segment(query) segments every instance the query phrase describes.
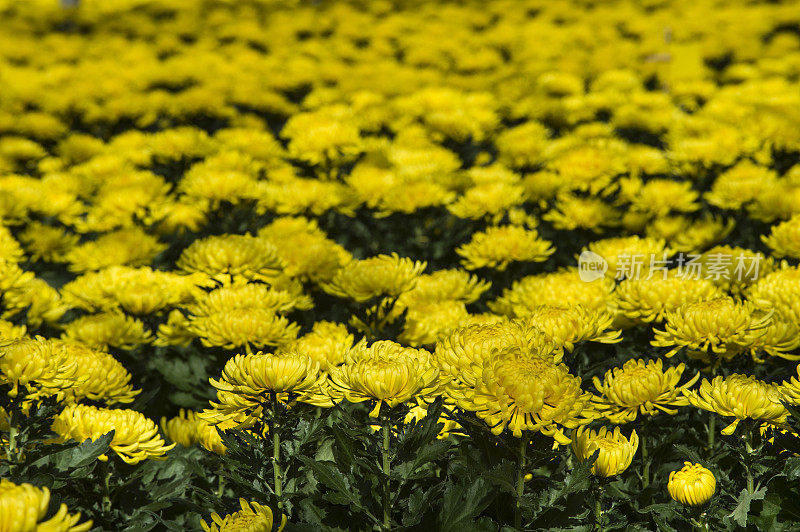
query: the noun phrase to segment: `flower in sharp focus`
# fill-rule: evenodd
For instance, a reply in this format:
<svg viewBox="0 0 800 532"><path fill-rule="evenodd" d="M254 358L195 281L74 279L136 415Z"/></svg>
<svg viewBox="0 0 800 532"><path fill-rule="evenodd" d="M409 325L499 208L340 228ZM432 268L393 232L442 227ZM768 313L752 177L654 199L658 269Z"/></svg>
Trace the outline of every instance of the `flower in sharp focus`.
<svg viewBox="0 0 800 532"><path fill-rule="evenodd" d="M594 377L593 382L601 396L594 400L596 409L613 423L618 424L634 421L639 413L643 415L655 415L661 411L670 414L678 413L673 407L689 405L688 400L681 394L682 390L689 389L699 378L699 373L682 385L677 385L686 367L683 363L664 371L661 360L654 361L634 360L630 359L620 368L615 368L606 372L602 383L598 377Z"/></svg>
<svg viewBox="0 0 800 532"><path fill-rule="evenodd" d="M433 365L430 353L423 349L408 348L391 341L377 341L370 345L363 340L351 349L344 364L332 369L330 376L332 385L337 390L350 402L375 401L375 406L370 413L370 417L378 417L381 407L384 403L390 408L415 399L423 401L436 394L440 388L440 371Z"/></svg>
<svg viewBox="0 0 800 532"><path fill-rule="evenodd" d="M454 397L461 397L467 390L475 387L483 372L483 367L501 350L512 346L521 348L527 356L544 358L556 363L560 362L563 355L540 329L528 326L522 321L503 321L496 323L475 324L457 328L449 335L437 343L434 353L434 361L444 377L447 393Z"/></svg>
<svg viewBox="0 0 800 532"><path fill-rule="evenodd" d="M543 262L555 251L550 242L540 238L537 231L514 225L488 227L485 231L473 233L471 241L457 248L456 252L463 258L461 262L466 269L473 270L486 267L504 271L511 262Z"/></svg>
<svg viewBox="0 0 800 532"><path fill-rule="evenodd" d="M589 422L595 415L589 404L591 395L582 391L580 377L571 375L567 367L544 357L532 356L519 347L512 346L495 352L490 360L486 362L474 389L464 389L456 396L458 405L466 410L475 411L477 416L485 420L495 435L507 428L517 437L521 437L523 431L539 431L554 438L556 444L567 444L571 441L563 432L563 428L573 428Z"/></svg>
<svg viewBox="0 0 800 532"><path fill-rule="evenodd" d="M761 381L752 376L732 374L727 377L717 376L710 382L704 379L698 390L682 390L691 405L727 417L732 417L736 419L721 431L724 435L732 434L741 420L746 419L753 419L766 425L779 426L785 423L788 412L781 402L783 398L780 388L776 385Z"/></svg>
<svg viewBox="0 0 800 532"><path fill-rule="evenodd" d="M651 345L663 347L674 347L664 356L671 357L684 347L690 350L689 354L708 362L730 359L742 352L755 342L759 337L764 335L771 318L769 314L759 317L749 301L741 302L729 297L708 300L684 304L675 311L666 313L665 330L654 329L655 337Z"/></svg>
<svg viewBox="0 0 800 532"><path fill-rule="evenodd" d="M333 406L325 374L320 372L320 366L309 355L293 351L272 354L259 352L254 354L236 355L226 363L219 380L210 379L210 383L218 390L216 403L212 402L212 409L204 412L200 417L216 424L222 421L234 420L243 426L257 420L262 412L261 404L273 394L278 402L291 405L296 401L327 407Z"/></svg>
<svg viewBox="0 0 800 532"><path fill-rule="evenodd" d="M394 252L392 255L381 255L361 260L354 260L338 270L329 283L322 284L323 289L330 294L360 302L365 302L377 296L383 296L396 297L414 287L418 278L426 266L425 262L413 261L408 258L401 258Z"/></svg>
<svg viewBox="0 0 800 532"><path fill-rule="evenodd" d="M52 532L85 532L92 528L92 520L78 524L81 518L81 513L69 514L67 504L61 504L57 512L50 518L45 520L50 504L50 493L47 487L39 488L27 483L17 485L7 479L0 479L0 524L0 529L4 532L29 532L33 531Z"/></svg>
<svg viewBox="0 0 800 532"><path fill-rule="evenodd" d="M201 524L205 532L273 532L274 518L272 510L267 506L254 502L248 503L244 498L239 499L241 510L225 516L221 517L216 513L212 513L211 518L212 523L209 525L203 520ZM281 522L275 532L281 532L285 527L287 520L286 515L281 515Z"/></svg>
<svg viewBox="0 0 800 532"><path fill-rule="evenodd" d="M572 447L579 461L583 462L588 459L599 449L598 456L592 468L592 472L595 476L606 477L616 476L624 471L629 467L638 448L639 438L634 429L628 439L622 435L619 427L615 427L614 432L608 431L606 427L601 427L597 432L580 427L572 438Z"/></svg>
<svg viewBox="0 0 800 532"><path fill-rule="evenodd" d="M709 501L716 491L716 480L712 472L699 464L693 464L687 461L682 469L670 473L667 489L672 499L686 506L699 506L704 504Z"/></svg>
<svg viewBox="0 0 800 532"><path fill-rule="evenodd" d="M158 433L158 428L154 422L135 410L107 409L83 405L70 405L54 418L52 430L64 440L74 440L82 442L88 439L95 440L113 430L114 435L109 446L122 460L129 464L135 464L145 459L166 460L165 453L176 445L167 445ZM98 459L105 462L109 457L102 454Z"/></svg>
<svg viewBox="0 0 800 532"><path fill-rule="evenodd" d="M25 338L8 342L0 346L0 383L10 384L12 388L9 392L9 396L16 397L21 386L35 396L57 395L63 397L64 393L79 384L84 377L79 376L78 361L71 357L66 349L52 341L38 336L33 339Z"/></svg>

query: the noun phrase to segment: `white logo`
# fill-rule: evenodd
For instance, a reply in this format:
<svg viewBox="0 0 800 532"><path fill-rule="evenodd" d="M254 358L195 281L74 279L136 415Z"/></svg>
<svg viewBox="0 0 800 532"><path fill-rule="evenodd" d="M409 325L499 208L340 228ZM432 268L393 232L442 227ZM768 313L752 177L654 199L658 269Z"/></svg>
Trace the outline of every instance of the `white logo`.
<svg viewBox="0 0 800 532"><path fill-rule="evenodd" d="M608 269L608 263L603 257L589 250L585 250L580 254L578 262L578 270L580 279L585 282L591 282L603 278Z"/></svg>

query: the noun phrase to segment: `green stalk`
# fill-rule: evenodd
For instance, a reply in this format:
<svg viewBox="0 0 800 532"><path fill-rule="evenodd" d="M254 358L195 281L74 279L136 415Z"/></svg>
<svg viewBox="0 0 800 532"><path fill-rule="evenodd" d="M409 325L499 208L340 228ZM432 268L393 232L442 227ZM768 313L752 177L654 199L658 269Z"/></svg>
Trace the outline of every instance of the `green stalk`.
<svg viewBox="0 0 800 532"><path fill-rule="evenodd" d="M517 472L516 494L517 496L514 519L514 525L517 529L521 529L522 521L522 504L521 499L524 493L524 480L527 463L527 459L526 455L528 439L526 431L523 431L522 436L520 440L519 457Z"/></svg>
<svg viewBox="0 0 800 532"><path fill-rule="evenodd" d="M390 442L390 427L388 419L384 416L382 426L383 439L382 452L382 467L384 478L383 503L383 529L387 531L391 529L390 494L390 473L391 473L389 456Z"/></svg>
<svg viewBox="0 0 800 532"><path fill-rule="evenodd" d="M751 469L751 458L753 450L752 443L752 431L755 428L748 425L745 429L745 433L744 437L745 441L745 447L747 455L745 464L746 474L747 489L750 494L754 493L754 480Z"/></svg>
<svg viewBox="0 0 800 532"><path fill-rule="evenodd" d="M643 489L649 487L650 460L647 451L645 434L646 430L646 423L642 429L642 433L639 437L639 446L642 451L643 468L643 472L642 485Z"/></svg>
<svg viewBox="0 0 800 532"><path fill-rule="evenodd" d="M274 392L272 395L272 415L273 421L271 429L273 442L273 453L272 460L274 476L274 490L278 503L278 508L283 509L282 492L282 473L280 461L280 440L279 405L277 396Z"/></svg>
<svg viewBox="0 0 800 532"><path fill-rule="evenodd" d="M102 512L105 514L111 511L110 488L109 483L111 476L111 472L109 468L109 461L100 461L100 474L102 478L103 493L102 498Z"/></svg>
<svg viewBox="0 0 800 532"><path fill-rule="evenodd" d="M594 521L594 529L600 532L604 532L603 521L603 516L602 501L604 489L602 484L599 480L595 478L596 485L595 496Z"/></svg>

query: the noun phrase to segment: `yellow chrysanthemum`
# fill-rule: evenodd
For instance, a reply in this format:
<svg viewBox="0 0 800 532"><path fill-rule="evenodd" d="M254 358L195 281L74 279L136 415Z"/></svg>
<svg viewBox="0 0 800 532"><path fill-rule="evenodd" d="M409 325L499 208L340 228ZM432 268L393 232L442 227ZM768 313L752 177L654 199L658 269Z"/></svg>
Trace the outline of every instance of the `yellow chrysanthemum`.
<svg viewBox="0 0 800 532"><path fill-rule="evenodd" d="M752 376L732 374L727 377L717 376L710 382L704 378L698 391L690 390L682 390L691 405L727 417L737 418L720 432L725 435L729 435L734 432L739 422L744 419L752 419L770 426L778 426L783 425L789 413L781 402L783 398L779 387L759 380Z"/></svg>
<svg viewBox="0 0 800 532"><path fill-rule="evenodd" d="M398 307L404 307L415 303L426 302L433 302L445 300L458 301L468 304L477 301L483 293L491 287L491 283L460 269L437 270L430 274L423 274L418 278L414 288L402 294L398 301Z"/></svg>
<svg viewBox="0 0 800 532"><path fill-rule="evenodd" d="M796 368L797 377L793 376L787 381L783 381L779 386L779 391L785 401L792 405L800 405L800 365Z"/></svg>
<svg viewBox="0 0 800 532"><path fill-rule="evenodd" d="M572 438L572 448L579 461L583 462L588 459L599 449L598 456L592 468L592 474L601 477L610 477L615 476L623 472L629 467L638 448L639 438L634 429L628 439L622 435L618 426L611 432L605 427L601 427L597 432L580 427Z"/></svg>
<svg viewBox="0 0 800 532"><path fill-rule="evenodd" d="M223 283L229 283L235 279L258 280L269 280L277 276L282 270L284 266L274 245L262 239L248 235L225 235L209 237L192 242L183 252L176 263L177 268L185 272L202 272Z"/></svg>
<svg viewBox="0 0 800 532"><path fill-rule="evenodd" d="M676 311L682 304L709 300L723 297L723 291L709 280L669 275L666 279L657 274L652 277L640 279L627 279L618 284L614 293L613 304L618 314L635 323L662 322L666 313Z"/></svg>
<svg viewBox="0 0 800 532"><path fill-rule="evenodd" d="M610 303L615 285L613 279L607 276L591 282L582 281L576 268L550 273L538 274L525 277L513 283L510 289L504 289L501 297L488 304L489 308L496 313L511 316L519 314L524 315L527 309L540 305L562 306L576 304L580 304L594 310L605 310Z"/></svg>
<svg viewBox="0 0 800 532"><path fill-rule="evenodd" d="M681 392L690 387L699 379L699 373L682 385L677 385L686 367L683 363L663 371L662 360L653 361L635 360L631 359L625 362L622 368L615 368L606 372L602 383L598 377L593 378L594 385L601 395L594 402L597 409L613 423L620 424L635 421L637 414L654 415L661 411L670 414L678 413L673 407L686 406L688 402Z"/></svg>
<svg viewBox="0 0 800 532"><path fill-rule="evenodd" d="M433 302L416 302L407 308L403 330L397 338L401 342L413 346L427 345L432 344L466 322L470 318L464 302L445 299Z"/></svg>
<svg viewBox="0 0 800 532"><path fill-rule="evenodd" d="M344 364L333 368L330 375L332 386L343 394L349 402L375 401L375 406L370 413L370 417L377 417L383 403L391 408L414 399L425 400L437 392L440 387L439 371L432 363L430 352L423 349L408 348L391 341L377 341L370 345L362 341L349 351Z"/></svg>
<svg viewBox="0 0 800 532"><path fill-rule="evenodd" d="M501 182L491 182L477 185L470 188L460 197L447 207L451 214L458 217L477 220L487 218L496 222L510 209L523 203L524 199L523 195L524 191L522 186Z"/></svg>
<svg viewBox="0 0 800 532"><path fill-rule="evenodd" d="M31 222L24 231L20 233L19 238L24 244L32 260L41 260L49 262L62 262L69 250L77 246L79 241L79 236L68 232L64 228L47 225L40 222Z"/></svg>
<svg viewBox="0 0 800 532"><path fill-rule="evenodd" d="M153 270L148 267L140 268L133 268L122 266L114 266L95 272L89 272L64 285L61 290L65 303L89 311L112 311L119 310L138 315L148 315L173 306L190 302L202 293L200 287L209 285L209 279L202 274L180 275L174 273Z"/></svg>
<svg viewBox="0 0 800 532"><path fill-rule="evenodd" d="M262 308L235 308L200 316L191 316L186 325L186 331L199 338L202 344L208 347L222 347L228 349L244 348L249 351L252 347L279 346L294 340L300 328L298 324L294 323L270 310Z"/></svg>
<svg viewBox="0 0 800 532"><path fill-rule="evenodd" d="M476 386L483 372L483 368L499 351L511 347L520 347L528 357L540 357L556 363L560 362L564 353L556 349L554 344L546 337L545 333L537 328L528 326L522 321L509 321L505 320L497 323L486 323L469 325L455 329L451 334L437 343L433 358L443 377L448 395L457 402L462 395Z"/></svg>
<svg viewBox="0 0 800 532"><path fill-rule="evenodd" d="M322 283L323 289L330 294L360 302L365 302L375 297L382 296L397 297L401 294L413 288L418 278L426 266L425 262L413 261L408 258L401 258L394 252L392 255L380 255L362 260L353 261L346 265L337 272L329 283Z"/></svg>
<svg viewBox="0 0 800 532"><path fill-rule="evenodd" d="M693 464L687 461L682 469L670 472L667 488L672 499L686 506L700 506L709 501L716 491L716 479L711 471L699 464Z"/></svg>
<svg viewBox="0 0 800 532"><path fill-rule="evenodd" d="M740 293L748 286L754 283L774 269L773 260L758 252L743 248L719 245L712 248L703 253L700 257L685 263L682 267L683 272L686 276L701 277L710 280L719 286L735 295Z"/></svg>
<svg viewBox="0 0 800 532"><path fill-rule="evenodd" d="M515 312L518 317L522 318L531 326L539 328L545 335L551 339L558 348L563 348L571 352L574 348L576 343L583 341L591 341L603 343L615 343L621 340L621 332L617 330L609 330L612 325L613 315L605 311L590 309L580 304L576 304L568 307L552 305L543 305L521 309L519 313Z"/></svg>
<svg viewBox="0 0 800 532"><path fill-rule="evenodd" d="M473 270L486 267L504 271L511 262L544 262L555 250L550 242L540 238L537 231L514 225L506 226L492 226L481 232L474 233L470 241L455 250L464 259L460 262L466 269Z"/></svg>
<svg viewBox="0 0 800 532"><path fill-rule="evenodd" d="M216 428L225 429L235 428L238 424L232 421L222 422L214 425L199 417L197 413L181 409L178 416L169 419L162 417L160 426L168 440L185 447L198 443L208 450L218 454L226 454L227 450Z"/></svg>
<svg viewBox="0 0 800 532"><path fill-rule="evenodd" d="M79 377L78 360L74 359L64 347L50 340L38 336L34 339L24 338L0 344L0 383L10 384L12 388L8 395L16 397L21 386L34 396L55 395L62 397L65 392L80 383L85 377Z"/></svg>
<svg viewBox="0 0 800 532"><path fill-rule="evenodd" d="M563 432L563 428L574 428L591 420L591 411L588 407L591 395L582 391L580 378L570 374L566 366L544 357L534 356L519 347L511 346L494 352L491 359L486 362L474 388L462 390L457 396L459 407L476 412L477 416L485 420L494 434L500 434L506 427L517 437L521 437L523 431L539 431L554 438L557 444L567 444L571 441Z"/></svg>
<svg viewBox="0 0 800 532"><path fill-rule="evenodd" d="M92 520L78 524L81 518L80 512L72 514L68 513L68 508L65 504L61 504L57 512L49 519L45 519L50 505L50 493L48 487L39 488L27 483L17 485L5 478L0 480L0 529L4 532L29 532L33 531L50 532L85 532L92 528Z"/></svg>
<svg viewBox="0 0 800 532"><path fill-rule="evenodd" d="M769 236L761 236L764 243L771 248L776 256L781 257L785 257L800 258L800 215L796 215L789 220L772 227Z"/></svg>
<svg viewBox="0 0 800 532"><path fill-rule="evenodd" d="M331 396L327 388L326 375L320 371L319 365L309 355L293 351L285 351L274 354L259 353L243 355L237 355L227 361L219 380L210 379L211 384L218 390L216 402L211 402L212 408L202 413L199 417L215 424L227 421L236 421L239 426L249 426L262 415L262 404L268 397L273 396L279 401L290 405L298 401L325 407L332 406Z"/></svg>
<svg viewBox="0 0 800 532"><path fill-rule="evenodd" d="M211 514L212 523L209 525L203 520L201 524L205 532L273 532L274 520L272 510L267 506L254 502L248 503L244 498L239 499L241 510L225 516L221 517L216 513ZM281 532L284 528L288 518L282 514L280 524L274 532Z"/></svg>
<svg viewBox="0 0 800 532"><path fill-rule="evenodd" d="M757 198L762 191L774 184L778 175L772 170L748 161L743 161L719 176L714 182L710 191L705 194L706 200L713 205L725 209L737 209Z"/></svg>
<svg viewBox="0 0 800 532"><path fill-rule="evenodd" d="M319 321L314 324L311 331L283 347L278 351L293 351L310 356L312 360L319 364L322 371L329 372L331 368L344 362L347 353L353 347L354 337L343 324L325 321Z"/></svg>
<svg viewBox="0 0 800 532"><path fill-rule="evenodd" d="M605 259L608 264L609 272L618 278L636 278L648 272L654 264L658 265L658 261L666 261L671 253L664 241L636 236L611 238L590 243L587 249Z"/></svg>
<svg viewBox="0 0 800 532"><path fill-rule="evenodd" d="M755 342L763 334L771 319L770 315L758 316L751 302L740 302L728 297L714 299L684 304L675 311L665 313L665 330L654 329L655 337L651 344L655 346L673 348L664 356L671 357L686 346L690 351L690 355L699 357L708 362L716 360L729 359L742 352Z"/></svg>
<svg viewBox="0 0 800 532"><path fill-rule="evenodd" d="M0 319L0 346L10 341L23 338L26 334L27 328L23 325L16 325L9 321Z"/></svg>
<svg viewBox="0 0 800 532"><path fill-rule="evenodd" d="M543 215L543 219L551 222L556 229L568 230L585 229L600 233L606 227L618 226L621 218L621 213L609 205L600 198L596 197L581 197L567 193L558 194L557 200L553 208Z"/></svg>
<svg viewBox="0 0 800 532"><path fill-rule="evenodd" d="M195 317L209 316L214 314L236 310L259 309L284 314L296 309L305 310L312 308L312 300L302 292L302 285L296 281L278 277L273 284L252 283L224 285L209 292L197 296L193 302L187 304L182 308Z"/></svg>
<svg viewBox="0 0 800 532"><path fill-rule="evenodd" d="M793 323L800 323L800 268L782 265L781 269L767 274L747 289L746 295L754 304L765 311L775 310L783 319Z"/></svg>
<svg viewBox="0 0 800 532"><path fill-rule="evenodd" d="M70 270L76 272L82 272L98 270L115 265L142 266L149 264L167 245L161 243L153 236L148 234L140 228L136 227L103 234L93 241L87 242L73 248L64 256L64 260L69 263Z"/></svg>
<svg viewBox="0 0 800 532"><path fill-rule="evenodd" d="M125 315L120 312L107 312L80 317L65 325L62 339L82 343L97 349L105 349L111 346L123 349L132 349L139 345L150 343L152 336L151 332L145 328L142 322L134 318Z"/></svg>
<svg viewBox="0 0 800 532"><path fill-rule="evenodd" d="M82 442L88 439L94 440L114 430L114 435L109 447L124 461L129 464L135 464L145 459L166 460L165 453L173 448L175 444L167 445L158 433L158 428L154 422L135 410L106 409L83 405L70 405L54 418L52 430L64 440L70 439ZM102 461L109 460L105 454L97 458Z"/></svg>
<svg viewBox="0 0 800 532"><path fill-rule="evenodd" d="M633 210L645 213L650 216L663 216L675 212L692 212L700 209L697 200L699 193L692 189L692 183L688 181L677 181L666 179L654 179L649 181L641 187L631 201L631 206Z"/></svg>
<svg viewBox="0 0 800 532"><path fill-rule="evenodd" d="M132 402L141 390L135 390L130 383L131 375L120 362L108 353L90 348L82 344L50 340L54 345L65 349L70 360L75 361L78 367L77 383L64 392L68 400L79 401L84 398L96 401L102 401L108 404Z"/></svg>

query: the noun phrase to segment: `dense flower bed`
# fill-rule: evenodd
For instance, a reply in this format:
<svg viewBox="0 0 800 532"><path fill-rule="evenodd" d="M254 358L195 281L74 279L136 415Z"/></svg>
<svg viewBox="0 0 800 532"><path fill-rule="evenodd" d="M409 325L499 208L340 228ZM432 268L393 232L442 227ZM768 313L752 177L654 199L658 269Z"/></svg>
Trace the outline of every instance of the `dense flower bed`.
<svg viewBox="0 0 800 532"><path fill-rule="evenodd" d="M399 1L141 0L0 1L0 531L168 530L575 530L800 529L800 366L800 13L795 2L508 0L448 2Z"/></svg>

